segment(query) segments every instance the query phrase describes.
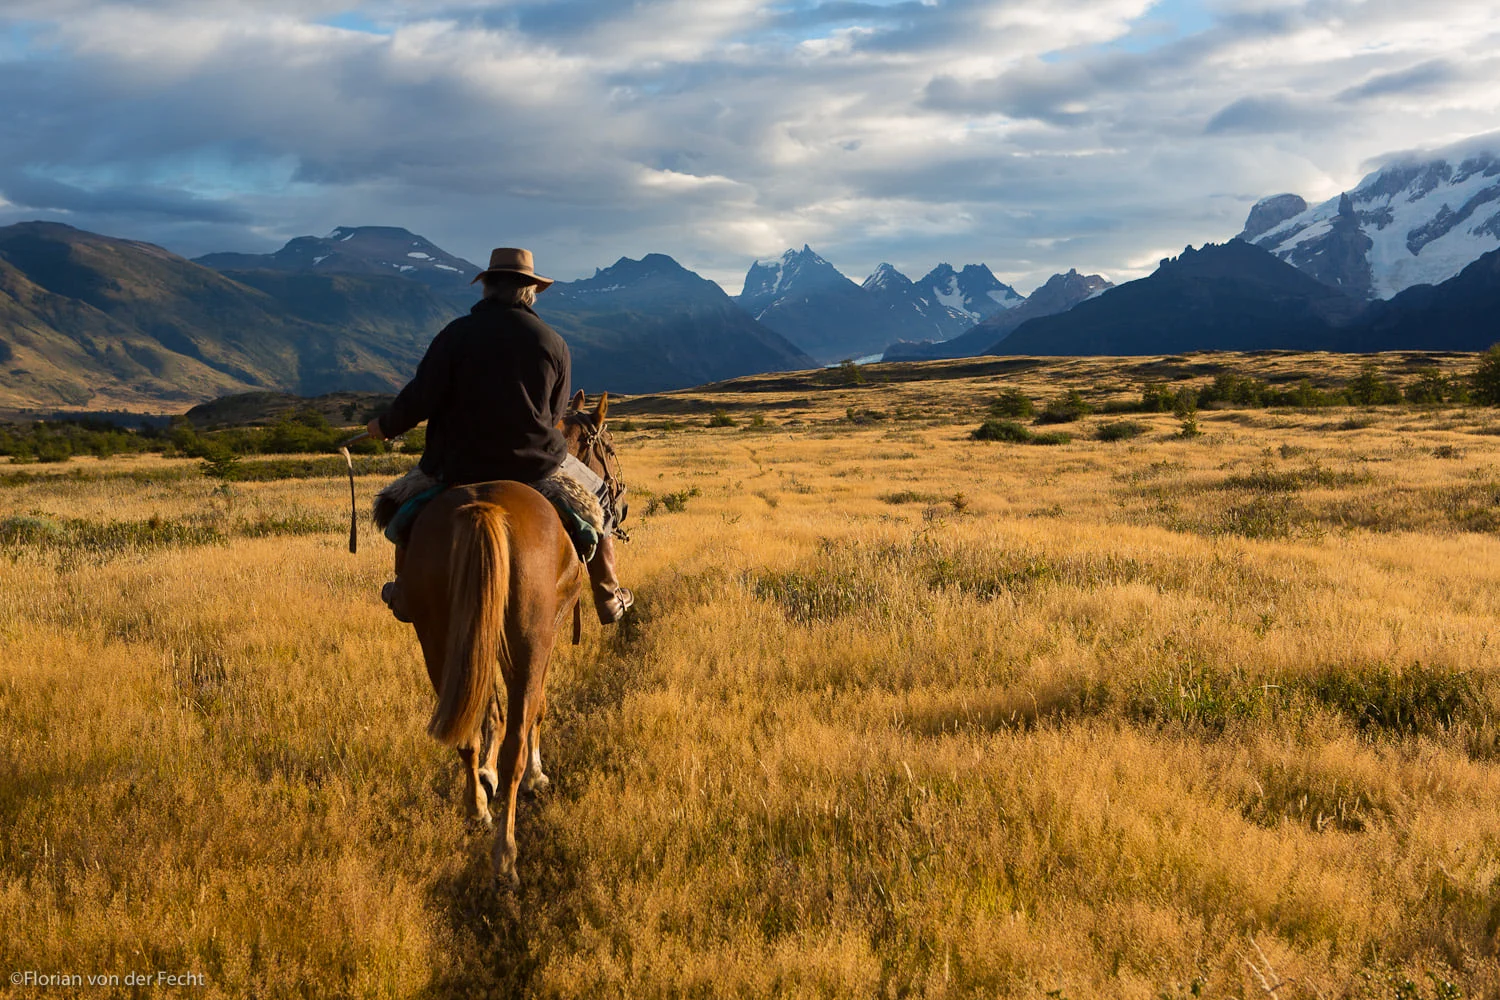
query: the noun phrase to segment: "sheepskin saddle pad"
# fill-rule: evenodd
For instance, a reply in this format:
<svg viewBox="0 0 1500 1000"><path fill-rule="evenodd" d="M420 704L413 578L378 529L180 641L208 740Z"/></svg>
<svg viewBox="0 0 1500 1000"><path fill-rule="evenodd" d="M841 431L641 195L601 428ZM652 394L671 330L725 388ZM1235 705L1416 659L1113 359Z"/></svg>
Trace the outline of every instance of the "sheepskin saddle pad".
<svg viewBox="0 0 1500 1000"><path fill-rule="evenodd" d="M598 498L584 485L560 468L543 479L527 484L545 497L556 509L581 559L588 562L604 532L604 513ZM446 488L444 483L417 467L379 491L375 499L373 512L375 523L394 544L404 544L411 527L423 506Z"/></svg>

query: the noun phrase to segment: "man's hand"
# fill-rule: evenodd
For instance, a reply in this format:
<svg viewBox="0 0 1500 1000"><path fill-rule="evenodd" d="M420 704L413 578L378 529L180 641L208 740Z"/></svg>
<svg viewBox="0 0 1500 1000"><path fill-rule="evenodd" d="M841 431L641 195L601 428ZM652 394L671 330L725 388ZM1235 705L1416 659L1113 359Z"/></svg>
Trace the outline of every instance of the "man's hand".
<svg viewBox="0 0 1500 1000"><path fill-rule="evenodd" d="M377 441L381 441L385 440L385 436L380 426L379 417L371 419L367 425L366 430L370 438Z"/></svg>

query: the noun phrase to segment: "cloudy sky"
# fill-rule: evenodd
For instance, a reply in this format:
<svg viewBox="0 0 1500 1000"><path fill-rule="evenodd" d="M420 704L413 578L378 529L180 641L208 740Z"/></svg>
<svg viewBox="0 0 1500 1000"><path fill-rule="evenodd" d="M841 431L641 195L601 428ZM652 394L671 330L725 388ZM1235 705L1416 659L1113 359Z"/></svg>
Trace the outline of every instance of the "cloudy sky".
<svg viewBox="0 0 1500 1000"><path fill-rule="evenodd" d="M604 0L0 0L0 224L39 217L159 243L179 253L273 249L290 237L359 224L403 225L474 261L498 243L531 246L541 269L567 280L624 257L663 251L737 293L749 261L808 243L858 281L884 260L917 277L939 261L985 263L1024 292L1067 267L1130 279L1186 245L1233 236L1256 198L1285 190L1319 201L1351 186L1382 157L1500 129L1500 23L1491 0Z"/></svg>

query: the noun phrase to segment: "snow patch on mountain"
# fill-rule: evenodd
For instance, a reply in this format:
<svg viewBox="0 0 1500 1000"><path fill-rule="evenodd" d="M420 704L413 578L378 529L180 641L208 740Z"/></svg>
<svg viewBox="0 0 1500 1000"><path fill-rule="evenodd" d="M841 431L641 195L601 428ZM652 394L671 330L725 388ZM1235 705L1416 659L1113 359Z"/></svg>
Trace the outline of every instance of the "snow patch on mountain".
<svg viewBox="0 0 1500 1000"><path fill-rule="evenodd" d="M1352 289L1361 287L1361 279L1350 270L1366 266L1369 297L1386 299L1415 284L1437 284L1452 277L1483 254L1500 246L1500 133L1492 133L1435 152L1397 156L1366 177L1353 190L1276 221L1257 234L1256 228L1293 206L1287 195L1261 201L1253 208L1242 236L1328 283Z"/></svg>

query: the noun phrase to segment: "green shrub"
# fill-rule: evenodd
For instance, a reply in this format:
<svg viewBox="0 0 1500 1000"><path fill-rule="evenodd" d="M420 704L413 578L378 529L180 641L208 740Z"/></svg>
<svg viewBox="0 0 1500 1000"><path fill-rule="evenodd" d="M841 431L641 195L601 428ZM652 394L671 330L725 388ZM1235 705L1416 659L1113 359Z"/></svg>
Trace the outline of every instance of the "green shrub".
<svg viewBox="0 0 1500 1000"><path fill-rule="evenodd" d="M1176 394L1167 386L1160 384L1148 384L1143 388L1141 401L1139 406L1140 412L1172 412L1176 404Z"/></svg>
<svg viewBox="0 0 1500 1000"><path fill-rule="evenodd" d="M1270 404L1300 408L1312 408L1341 405L1348 403L1347 392L1322 390L1311 385L1310 381L1303 379L1294 389L1277 393Z"/></svg>
<svg viewBox="0 0 1500 1000"><path fill-rule="evenodd" d="M1037 424L1048 424L1072 422L1092 412L1093 408L1082 396L1078 390L1069 390L1064 396L1051 400L1036 419Z"/></svg>
<svg viewBox="0 0 1500 1000"><path fill-rule="evenodd" d="M1404 397L1407 402L1420 405L1438 404L1447 401L1451 388L1448 380L1436 367L1427 367L1418 371L1416 380L1408 384L1403 390Z"/></svg>
<svg viewBox="0 0 1500 1000"><path fill-rule="evenodd" d="M852 359L845 359L834 367L825 368L818 376L818 380L827 384L840 385L860 385L865 383L865 375L860 365Z"/></svg>
<svg viewBox="0 0 1500 1000"><path fill-rule="evenodd" d="M1028 443L1034 438L1034 433L1014 420L986 419L983 424L971 433L971 439L983 441L1003 441L1015 443Z"/></svg>
<svg viewBox="0 0 1500 1000"><path fill-rule="evenodd" d="M1399 403L1402 399L1402 393L1394 383L1381 375L1378 366L1373 362L1367 362L1362 365L1360 374L1349 384L1347 391L1351 401L1359 405L1373 405Z"/></svg>
<svg viewBox="0 0 1500 1000"><path fill-rule="evenodd" d="M735 426L735 422L726 410L720 409L716 409L712 414L708 420L706 426L713 428L731 427Z"/></svg>
<svg viewBox="0 0 1500 1000"><path fill-rule="evenodd" d="M1443 668L1427 667L1417 662L1402 670L1394 670L1384 663L1362 669L1328 669L1311 682L1311 693L1317 701L1344 714L1361 730L1373 729L1412 735L1444 730L1480 707L1472 682L1467 674Z"/></svg>
<svg viewBox="0 0 1500 1000"><path fill-rule="evenodd" d="M990 416L1002 418L1025 418L1034 416L1035 408L1033 401L1026 395L1017 389L1007 389L991 403L988 411Z"/></svg>
<svg viewBox="0 0 1500 1000"><path fill-rule="evenodd" d="M1490 347L1481 357L1477 368L1469 377L1473 397L1475 401L1491 405L1500 404L1500 343Z"/></svg>
<svg viewBox="0 0 1500 1000"><path fill-rule="evenodd" d="M1096 439L1102 441L1116 441L1129 439L1137 437L1144 433L1148 428L1138 421L1124 420L1101 425L1095 432Z"/></svg>
<svg viewBox="0 0 1500 1000"><path fill-rule="evenodd" d="M241 460L239 456L222 445L215 444L206 448L202 457L202 471L205 476L225 482L232 481L239 478Z"/></svg>
<svg viewBox="0 0 1500 1000"><path fill-rule="evenodd" d="M402 444L402 451L410 453L420 453L425 450L426 436L426 425L411 429L401 436Z"/></svg>
<svg viewBox="0 0 1500 1000"><path fill-rule="evenodd" d="M652 515L662 510L672 513L679 513L685 510L689 500L700 495L700 490L697 486L674 492L649 496L644 512L645 515Z"/></svg>
<svg viewBox="0 0 1500 1000"><path fill-rule="evenodd" d="M1227 404L1232 406L1257 407L1266 405L1269 390L1265 383L1250 377L1226 371L1218 374L1210 385L1204 388L1198 396L1199 405Z"/></svg>

